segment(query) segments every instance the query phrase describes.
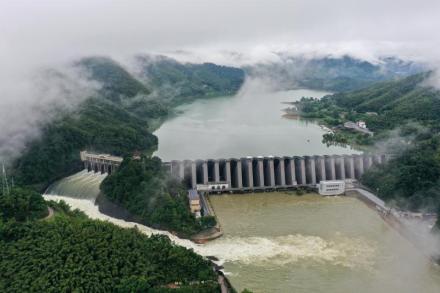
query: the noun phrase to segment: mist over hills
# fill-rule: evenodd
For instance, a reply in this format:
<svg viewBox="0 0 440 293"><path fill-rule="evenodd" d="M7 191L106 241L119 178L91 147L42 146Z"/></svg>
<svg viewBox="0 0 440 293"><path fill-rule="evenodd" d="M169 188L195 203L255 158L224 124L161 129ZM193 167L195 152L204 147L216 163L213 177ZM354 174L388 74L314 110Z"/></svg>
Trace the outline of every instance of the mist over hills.
<svg viewBox="0 0 440 293"><path fill-rule="evenodd" d="M440 172L440 161L438 156L440 149L440 90L428 84L433 72L424 72L406 77L380 82L359 90L347 92L342 92L326 96L320 100L310 99L303 99L300 104L305 117L321 120L325 123L335 127L335 134L325 134L325 139L334 143L352 143L365 146L369 145L371 150L392 154L393 158L384 166L379 168L375 167L367 171L361 179L362 183L371 188L382 198L393 203L401 208L417 211L421 210L435 212L440 208L440 183L438 179ZM341 126L346 121L360 121L365 121L369 129L374 131L374 137L347 133Z"/></svg>
<svg viewBox="0 0 440 293"><path fill-rule="evenodd" d="M139 94L148 95L150 92L148 88L135 78L124 68L120 64L108 57L96 57L89 57L83 58L75 64L80 67L81 67L90 74L90 79L97 81L102 85L101 92L100 93L114 101L120 101L121 98L126 97L131 98Z"/></svg>
<svg viewBox="0 0 440 293"><path fill-rule="evenodd" d="M364 88L377 82L408 76L417 73L428 70L423 64L410 61L406 61L393 57L387 57L381 58L376 62L372 62L352 57L346 55L339 57L318 57L296 56L285 54L279 54L279 61L264 63L260 63L244 67L250 76L260 75L267 76L275 81L283 88L306 88L331 91L336 92L354 90Z"/></svg>
<svg viewBox="0 0 440 293"><path fill-rule="evenodd" d="M180 97L189 97L230 95L238 91L244 81L245 75L244 71L239 68L214 64L215 63L182 63L169 57L163 56L141 55L136 57L135 61L139 71L139 76L149 87L157 89L157 95Z"/></svg>
<svg viewBox="0 0 440 293"><path fill-rule="evenodd" d="M375 131L381 131L388 130L412 121L417 122L436 129L440 128L440 91L427 83L432 73L425 72L394 80L381 82L360 90L343 93L338 93L323 100L330 100L336 105L350 111L355 111L359 113L374 112L379 115L368 115L364 117L371 129Z"/></svg>
<svg viewBox="0 0 440 293"><path fill-rule="evenodd" d="M40 190L48 184L81 168L78 154L80 150L85 149L123 156L136 151L151 153L157 148L157 139L152 133L156 119L163 119L177 105L186 100L235 93L244 81L244 72L240 69L211 64L201 65L173 63L169 61L155 65L155 69L160 73L153 83L142 82L119 63L107 57L86 57L73 64L87 72L87 77L101 86L76 107L57 116L55 120L42 124L41 136L28 142L22 153L13 164L13 172L17 182L26 185L32 185ZM170 87L183 89L177 94L162 89ZM192 88L192 81L197 74L202 76ZM185 73L176 77L175 72ZM177 68L174 72L170 68Z"/></svg>
<svg viewBox="0 0 440 293"><path fill-rule="evenodd" d="M79 166L75 153L81 148L123 155L133 150L154 150L157 144L156 139L148 133L177 105L199 98L205 98L234 94L239 90L246 77L264 77L274 80L279 88L305 87L323 90L338 91L345 91L355 88L363 88L375 82L403 77L426 69L423 65L394 58L387 58L376 64L346 56L338 58L334 57L308 58L299 56L281 55L283 62L259 64L240 68L209 63L198 63L182 62L165 55L136 55L130 65L124 65L108 57L95 56L83 58L73 63L76 68L86 73L88 81L99 85L90 96L78 105L57 116L53 122L47 121L40 125L43 129L41 137L28 141L22 156L14 164L20 178L28 178L23 181L32 184L47 183L62 175L72 171L72 166ZM25 166L42 166L41 172L36 173ZM62 148L55 141L73 142ZM56 165L48 166L48 161Z"/></svg>
<svg viewBox="0 0 440 293"><path fill-rule="evenodd" d="M128 211L138 223L166 230L185 238L217 224L215 218L196 219L191 212L184 184L170 177L160 159L152 156L159 143L154 131L184 103L221 96L241 97L240 89L247 79L254 78L264 84L255 91L308 88L333 93L320 100L307 98L308 114L334 130L328 136L356 136L360 133L344 133L343 122L364 120L375 135L361 137L363 146L374 151L389 151L389 142L401 147L381 169L372 167L360 180L388 203L413 211L440 212L440 41L438 37L440 0L413 1L293 0L259 1L214 0L118 1L94 0L58 1L0 0L0 164L5 163L7 175L0 180L0 292L225 292L217 281L224 278L208 260L162 236L145 236L136 227L130 230L97 220L92 220L78 210L71 210L65 202L47 202L41 195L51 183L84 169L79 156L80 150L124 156L121 166L100 185L101 197ZM434 280L427 262L418 255L402 254L399 243L392 243L390 254L368 240L372 235L391 245L391 239L384 229L370 230L368 218L358 222L368 229L366 234L347 221L349 230L333 231L331 225L316 225L320 231L311 229L313 223L306 222L300 240L314 250L353 235L370 250L359 250L343 241L339 243L369 263L368 251L377 251L388 263L384 266L373 258L368 271L358 266L343 266L334 250L326 249L326 261L312 262L299 256L285 277L280 269L285 263L265 253L279 247L272 245L273 231L250 231L263 240L250 246L235 236L207 250L220 257L234 249L251 251L244 263L235 263L238 273L231 271L231 278L242 277L249 286L256 287L256 278L269 285L271 290L255 287L255 291L305 291L309 288L338 292L381 290L415 292L425 283L434 281L434 293L439 286L440 280ZM280 249L302 250L298 242L286 243ZM289 288L276 290L290 275L295 275ZM216 141L208 144L188 144L193 149L215 147ZM244 108L265 107L250 100L244 100ZM299 232L287 222L286 237ZM247 279L246 265L259 265ZM282 135L303 139L293 130ZM313 246L303 240L306 234L313 237ZM240 225L249 231L242 235L255 242L246 225ZM243 116L256 113L234 108ZM327 266L327 259L336 260L334 268ZM258 135L259 125L247 132ZM210 131L210 124L199 125L201 129ZM254 255L264 257L264 261L256 263ZM182 143L175 135L175 146L179 148ZM274 260L275 270L266 265ZM216 110L215 101L207 107ZM80 172L88 177L96 174ZM336 238L327 237L335 232Z"/></svg>

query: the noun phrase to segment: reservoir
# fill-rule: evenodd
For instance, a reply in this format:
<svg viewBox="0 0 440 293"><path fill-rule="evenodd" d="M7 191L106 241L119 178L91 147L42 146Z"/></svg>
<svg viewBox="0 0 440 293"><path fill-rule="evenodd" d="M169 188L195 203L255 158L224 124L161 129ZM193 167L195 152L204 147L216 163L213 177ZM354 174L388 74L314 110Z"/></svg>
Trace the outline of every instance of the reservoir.
<svg viewBox="0 0 440 293"><path fill-rule="evenodd" d="M49 199L63 199L70 205L83 211L91 218L109 221L123 227L137 227L140 231L149 235L156 233L166 234L177 244L187 247L204 256L216 256L223 265L225 273L239 292L246 287L254 292L297 292L356 293L379 292L440 292L440 271L414 247L386 224L377 213L356 199L348 197L323 197L313 194L298 196L293 193L268 193L213 196L209 199L225 233L222 237L206 244L200 245L178 238L167 232L154 230L148 227L103 215L93 203L99 192L99 185L105 176L83 171L60 180L49 188L45 197ZM163 124L155 133L159 139L159 147L156 155L165 160L224 158L250 156L286 155L351 154L357 152L348 148L332 146L328 147L321 142L324 131L317 123L283 118L283 109L291 106L282 102L296 101L303 96L322 97L326 92L308 90L274 91L270 85L258 80L247 81L240 93L233 97L223 97L196 101L178 108L178 113Z"/></svg>
<svg viewBox="0 0 440 293"><path fill-rule="evenodd" d="M378 214L356 199L348 197L323 197L313 194L298 196L294 194L276 193L242 194L211 196L210 201L224 232L223 236L206 244L196 244L188 240L180 239L170 233L153 229L143 225L118 219L102 214L94 202L98 194L99 184L103 177L90 172L83 171L63 179L48 190L45 196L46 200L63 200L74 209L78 209L86 213L90 218L108 221L125 228L135 227L145 234L165 234L175 243L193 250L202 256L216 256L224 267L225 273L239 293L244 287L256 292L282 292L371 293L394 292L411 293L418 292L435 293L440 292L440 269L434 265L411 244L383 221Z"/></svg>
<svg viewBox="0 0 440 293"><path fill-rule="evenodd" d="M313 122L296 119L288 119L283 117L284 109L292 106L286 103L298 100L302 97L311 97L320 98L329 93L304 89L285 91L276 91L268 84L261 80L248 80L238 94L232 97L223 97L199 100L192 103L178 107L178 114L168 120L154 133L159 139L158 151L154 153L164 161L190 159L227 158L236 158L250 156L282 156L326 154L351 154L357 152L348 148L333 146L328 147L322 143L322 136L325 132L320 126Z"/></svg>
<svg viewBox="0 0 440 293"><path fill-rule="evenodd" d="M211 196L210 201L224 231L224 236L203 246L203 254L216 256L223 261L225 271L233 285L239 292L245 288L258 292L324 292L328 293L375 292L440 292L440 272L407 241L385 223L375 211L356 199L347 197L321 197L317 195L297 196L293 194L275 193ZM158 152L154 153L165 161L186 159L235 158L249 156L263 156L345 154L358 153L353 149L336 146L328 147L322 143L322 135L326 132L314 122L283 118L283 109L292 106L284 102L294 102L304 96L319 98L329 93L305 89L285 91L276 91L268 84L260 80L248 80L236 96L199 100L178 108L179 114L165 122L155 133L159 140Z"/></svg>

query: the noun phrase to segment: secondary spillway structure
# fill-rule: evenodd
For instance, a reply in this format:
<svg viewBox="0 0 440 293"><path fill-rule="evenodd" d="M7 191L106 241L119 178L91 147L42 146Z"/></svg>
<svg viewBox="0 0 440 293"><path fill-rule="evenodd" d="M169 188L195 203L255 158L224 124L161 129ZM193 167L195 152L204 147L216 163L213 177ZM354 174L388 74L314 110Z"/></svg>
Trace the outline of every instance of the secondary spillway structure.
<svg viewBox="0 0 440 293"><path fill-rule="evenodd" d="M356 154L350 155L284 156L253 157L221 159L171 161L164 164L173 176L186 182L190 188L195 188L214 191L250 191L284 189L305 186L315 186L322 180L332 180L359 179L365 171L375 165L380 165L388 160L390 156L383 154Z"/></svg>
<svg viewBox="0 0 440 293"><path fill-rule="evenodd" d="M97 154L91 153L87 151L80 151L80 159L84 164L84 168L89 171L111 174L119 167L124 158L115 156L108 154Z"/></svg>

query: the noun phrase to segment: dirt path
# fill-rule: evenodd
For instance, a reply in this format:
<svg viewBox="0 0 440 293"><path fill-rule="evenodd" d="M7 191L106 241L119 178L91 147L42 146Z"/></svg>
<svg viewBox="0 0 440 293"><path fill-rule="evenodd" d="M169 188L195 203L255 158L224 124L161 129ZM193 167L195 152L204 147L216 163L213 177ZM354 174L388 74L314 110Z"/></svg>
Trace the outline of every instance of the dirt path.
<svg viewBox="0 0 440 293"><path fill-rule="evenodd" d="M45 220L52 218L54 214L54 210L50 207L48 207L48 215L44 218L42 219Z"/></svg>

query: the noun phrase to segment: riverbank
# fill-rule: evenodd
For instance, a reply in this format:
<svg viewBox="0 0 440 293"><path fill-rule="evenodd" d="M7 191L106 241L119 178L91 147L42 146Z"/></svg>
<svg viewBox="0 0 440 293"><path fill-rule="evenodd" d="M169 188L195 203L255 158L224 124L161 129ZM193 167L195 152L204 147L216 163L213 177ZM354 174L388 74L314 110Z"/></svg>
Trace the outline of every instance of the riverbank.
<svg viewBox="0 0 440 293"><path fill-rule="evenodd" d="M331 293L352 292L366 293L377 292L428 292L436 293L440 286L440 277L437 270L419 252L412 244L404 239L378 216L375 210L368 207L358 199L347 196L335 196L323 197L316 194L305 194L301 196L279 192L269 193L212 196L213 207L225 233L223 237L207 245L234 242L235 247L224 247L229 256L223 264L227 275L238 291L248 288L256 293L271 292L327 292Z"/></svg>
<svg viewBox="0 0 440 293"><path fill-rule="evenodd" d="M346 195L357 198L364 203L370 208L377 212L387 225L396 231L416 248L428 259L435 265L439 265L439 260L440 252L438 246L440 243L440 239L438 235L430 234L430 231L421 226L430 224L422 221L417 223L417 231L414 231L414 227L409 227L409 222L405 223L402 218L399 212L389 207L387 207L385 203L374 194L366 190L359 188L346 191ZM421 235L425 233L425 235Z"/></svg>
<svg viewBox="0 0 440 293"><path fill-rule="evenodd" d="M301 285L297 292L319 292L319 288L330 288L328 292L352 292L342 289L347 277L362 288L377 281L366 273L372 265L377 268L375 262L377 257L373 253L383 253L389 261L396 252L394 240L388 238L390 234L384 232L381 219L373 213L360 201L346 197L324 197L316 195L307 195L299 196L277 192L269 194L258 193L250 196L246 194L213 196L213 207L225 233L224 237L201 245L195 244L191 241L179 238L165 231L160 231L135 223L116 219L102 214L90 199L77 199L52 196L44 196L48 199L63 199L70 205L83 211L91 218L110 222L125 228L135 228L148 235L157 234L165 234L176 244L192 249L197 253L206 257L215 256L212 260L225 268L227 277L239 291L248 288L255 292L286 292ZM328 274L330 271L333 276L329 284L326 278L313 278L317 274ZM412 292L437 292L432 290L418 290ZM380 278L379 284L386 287L388 283L383 283ZM377 292L371 289L358 292ZM403 259L405 252L397 259ZM428 283L426 289L434 284ZM381 245L393 246L386 248ZM390 274L388 270L382 273ZM382 239L384 233L386 237Z"/></svg>
<svg viewBox="0 0 440 293"><path fill-rule="evenodd" d="M106 206L108 211L114 213L115 217L111 216L100 211L100 207L96 204L94 200L90 198L74 198L66 196L62 196L51 194L44 195L45 200L64 201L70 206L72 210L78 209L90 218L90 219L113 223L115 225L123 228L130 229L134 228L147 236L158 235L165 235L176 245L184 247L202 256L210 262L217 275L220 286L227 289L226 293L235 293L236 291L222 271L223 267L218 262L224 261L218 259L213 253L212 249L207 248L206 245L197 244L187 239L182 239L167 231L159 230L128 220L123 219L125 211L120 209L120 207L112 205L111 201L109 206L106 201L102 206ZM104 201L102 195L100 198L101 203Z"/></svg>
<svg viewBox="0 0 440 293"><path fill-rule="evenodd" d="M200 197L201 202L203 209L204 216L210 216L214 217L216 221L216 225L192 236L190 239L196 243L203 244L216 239L222 236L223 236L223 231L221 227L220 223L212 207L209 196L205 196L205 194L201 194Z"/></svg>
<svg viewBox="0 0 440 293"><path fill-rule="evenodd" d="M104 214L113 218L120 219L125 221L134 222L139 224L144 225L141 218L131 213L126 209L108 199L101 191L95 201L95 205L97 205L99 212ZM217 221L216 226L211 228L206 229L188 237L183 237L179 235L174 231L167 231L170 233L182 239L187 239L199 244L207 243L207 242L218 238L222 236L223 232L220 226Z"/></svg>

